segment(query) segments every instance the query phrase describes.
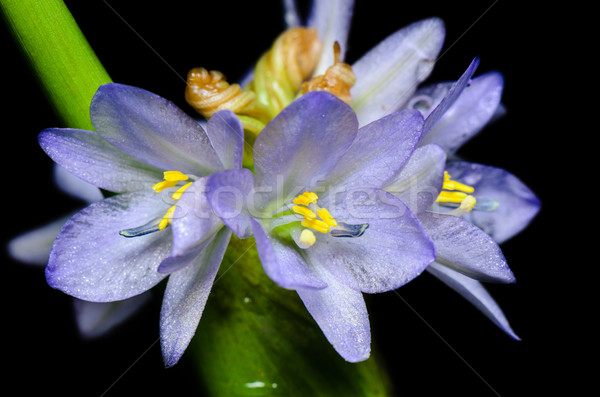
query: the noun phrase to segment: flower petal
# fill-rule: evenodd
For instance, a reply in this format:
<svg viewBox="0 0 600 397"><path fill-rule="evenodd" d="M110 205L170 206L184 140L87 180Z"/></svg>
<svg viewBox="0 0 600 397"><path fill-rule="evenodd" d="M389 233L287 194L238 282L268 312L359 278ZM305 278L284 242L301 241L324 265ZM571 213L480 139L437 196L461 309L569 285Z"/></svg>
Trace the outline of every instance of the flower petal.
<svg viewBox="0 0 600 397"><path fill-rule="evenodd" d="M48 262L48 260L53 243L62 227L69 219L70 215L58 219L48 224L25 233L12 239L8 244L8 251L10 256L15 259L27 264L37 265L41 265L45 266Z"/></svg>
<svg viewBox="0 0 600 397"><path fill-rule="evenodd" d="M451 85L448 90L447 93L436 106L427 116L425 121L425 125L423 129L423 138L428 135L429 132L432 128L446 112L455 102L459 97L467 86L479 64L479 58L475 58L457 82Z"/></svg>
<svg viewBox="0 0 600 397"><path fill-rule="evenodd" d="M322 50L319 62L313 74L314 76L323 74L329 66L333 65L334 61L333 47L336 40L339 44L341 49L340 56L340 61L343 61L352 17L353 6L354 0L333 0L331 1L315 1L312 6L308 21L307 26L316 28L322 46Z"/></svg>
<svg viewBox="0 0 600 397"><path fill-rule="evenodd" d="M443 22L436 18L431 18L410 25L398 31L387 38L351 66L356 76L356 83L350 91L353 99L352 106L356 112L361 126L378 119L401 108L415 91L418 84L429 76L438 53L442 46L445 34Z"/></svg>
<svg viewBox="0 0 600 397"><path fill-rule="evenodd" d="M222 170L222 165L206 134L197 121L193 119L171 102L147 91L134 87L111 83L100 87L92 100L90 111L92 122L96 130L104 139L117 148L148 164L163 170L175 170L200 176Z"/></svg>
<svg viewBox="0 0 600 397"><path fill-rule="evenodd" d="M376 189L364 189L360 191L346 192L328 202L329 197L324 198L323 203L335 219L349 224L361 224L368 223L368 229L359 237L352 238L334 237L329 233L324 235L319 234L314 245L304 251L314 266L321 266L325 268L344 284L359 291L370 293L377 293L396 289L410 281L421 273L435 258L433 244L424 232L416 216L399 200L389 193Z"/></svg>
<svg viewBox="0 0 600 397"><path fill-rule="evenodd" d="M63 167L55 163L53 168L54 172L54 179L57 185L61 190L74 197L84 201L89 204L103 199L103 196L99 188L77 177Z"/></svg>
<svg viewBox="0 0 600 397"><path fill-rule="evenodd" d="M349 106L334 96L322 91L308 92L292 103L268 124L258 136L254 145L255 187L265 192L266 201L273 203L273 209L280 208L283 203L312 186L328 174L351 144L355 138L358 128L356 117Z"/></svg>
<svg viewBox="0 0 600 397"><path fill-rule="evenodd" d="M207 124L206 131L211 143L220 159L224 169L236 169L242 167L242 160L244 145L244 131L241 123L234 113L228 110L223 110L212 115Z"/></svg>
<svg viewBox="0 0 600 397"><path fill-rule="evenodd" d="M454 103L434 125L427 136L423 139L422 144L434 143L439 145L449 154L453 153L468 140L479 132L490 120L495 113L501 98L503 86L503 78L499 73L491 72L473 79L468 87L464 89L462 93Z"/></svg>
<svg viewBox="0 0 600 397"><path fill-rule="evenodd" d="M160 334L162 354L166 367L170 367L176 364L186 349L196 330L215 278L231 236L231 232L224 227L214 237L203 252L196 258L193 264L170 275L165 292L160 317Z"/></svg>
<svg viewBox="0 0 600 397"><path fill-rule="evenodd" d="M448 286L456 291L471 303L491 320L495 324L510 336L516 340L520 340L513 330L501 309L491 296L485 289L481 283L447 267L434 262L426 269L432 274Z"/></svg>
<svg viewBox="0 0 600 397"><path fill-rule="evenodd" d="M297 10L296 4L296 0L283 0L284 16L284 20L288 28L294 27L302 24L301 18Z"/></svg>
<svg viewBox="0 0 600 397"><path fill-rule="evenodd" d="M504 242L524 229L539 211L541 205L539 200L532 191L515 176L499 168L465 162L452 162L447 164L447 170L453 179L474 187L476 197L483 197L496 200L499 204L496 210L490 212L472 211L463 217L483 230L499 243Z"/></svg>
<svg viewBox="0 0 600 397"><path fill-rule="evenodd" d="M417 148L401 170L389 181L383 189L393 194L406 204L414 213L419 214L429 208L435 201L439 195L443 183L446 160L446 156L443 150L437 145L428 145Z"/></svg>
<svg viewBox="0 0 600 397"><path fill-rule="evenodd" d="M387 116L373 122L359 129L355 140L326 179L329 184L335 184L336 189L350 189L366 187L381 188L402 166L407 160L420 140L423 123L423 119L420 113L414 110L404 110Z"/></svg>
<svg viewBox="0 0 600 397"><path fill-rule="evenodd" d="M153 184L162 179L162 172L156 168L143 163L112 146L103 139L96 133L91 131L72 129L46 129L40 133L38 140L41 147L54 161L76 176L93 185L114 192L121 192L138 191L150 188Z"/></svg>
<svg viewBox="0 0 600 397"><path fill-rule="evenodd" d="M121 323L134 313L144 304L150 299L150 292L146 292L125 300L114 302L90 302L78 299L74 299L74 305L77 324L80 334L86 338L94 338L102 335L109 331L114 327Z"/></svg>
<svg viewBox="0 0 600 397"><path fill-rule="evenodd" d="M501 251L497 244L483 231L469 222L459 217L426 212L418 216L427 234L434 242L437 256L436 261L468 276L483 281L509 283L516 281L514 276L509 268Z"/></svg>
<svg viewBox="0 0 600 397"><path fill-rule="evenodd" d="M208 176L206 187L206 193L208 201L215 214L219 217L224 224L231 229L236 236L241 239L247 238L252 235L252 227L248 210L248 206L255 207L252 203L246 201L255 197L252 193L254 177L251 171L242 168L238 170L228 170Z"/></svg>
<svg viewBox="0 0 600 397"><path fill-rule="evenodd" d="M214 235L223 225L219 218L214 214L207 199L205 190L207 178L203 177L197 180L183 192L182 196L177 202L171 225L173 233L173 248L171 254L159 265L158 272L167 274L185 267L198 256L199 252L203 250Z"/></svg>
<svg viewBox="0 0 600 397"><path fill-rule="evenodd" d="M255 237L258 252L261 263L266 274L276 283L283 288L294 289L300 288L321 289L327 287L327 284L317 277L294 247L293 241L283 242L275 237L269 238L259 223L255 220L251 218L252 229Z"/></svg>
<svg viewBox="0 0 600 397"><path fill-rule="evenodd" d="M53 246L46 271L46 275L49 285L77 298L90 301L103 302L121 300L143 293L165 277L156 271L160 262L171 250L171 231L164 231L133 238L127 238L118 234L120 230L138 226L164 213L167 208L161 199L150 192L117 195L93 204L74 215L61 230Z"/></svg>
<svg viewBox="0 0 600 397"><path fill-rule="evenodd" d="M315 264L314 271L328 284L327 288L319 290L300 288L296 289L306 307L336 351L346 360L350 362L357 362L365 360L369 357L371 337L367 309L361 292L352 289L337 281L335 277Z"/></svg>

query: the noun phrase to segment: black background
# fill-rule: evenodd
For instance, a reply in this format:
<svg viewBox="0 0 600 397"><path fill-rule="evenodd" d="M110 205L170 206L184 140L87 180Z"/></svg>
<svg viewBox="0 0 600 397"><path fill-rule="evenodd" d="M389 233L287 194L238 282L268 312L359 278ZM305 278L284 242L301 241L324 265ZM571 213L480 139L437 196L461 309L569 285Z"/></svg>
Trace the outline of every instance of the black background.
<svg viewBox="0 0 600 397"><path fill-rule="evenodd" d="M563 179L566 146L556 136L562 132L558 125L563 102L550 76L557 67L550 18L545 9L525 9L507 1L423 2L390 8L392 2L357 0L346 60L351 63L389 34L412 22L435 15L445 20L447 33L443 54L427 82L456 80L476 55L482 58L477 74L498 69L505 77L504 103L508 115L487 128L459 152L468 160L503 167L516 175L539 195L544 208L526 231L502 246L505 255L518 281L513 285L490 285L490 289L523 341L512 341L460 297L427 274L398 290L402 298L390 293L367 297L374 338L383 353L400 395L541 395L548 391L568 390L574 395L586 377L577 371L580 356L591 355L577 344L585 338L575 308L581 303L573 286L579 283L581 264L562 253L571 246L565 239L577 230L563 223L569 214L555 181ZM5 256L2 269L2 296L3 360L10 368L5 382L16 385L21 395L56 394L67 396L100 396L110 387L105 396L147 395L202 395L186 356L172 369L164 370L157 344L138 360L157 338L161 291L136 316L109 335L89 342L78 337L69 297L47 286L42 268L23 265ZM190 68L200 66L225 72L231 82L238 80L284 28L279 1L231 3L171 0L158 6L142 1L112 1L108 2L120 17L104 1L66 2L95 51L115 82L138 86L168 98L192 114L184 100L185 76ZM3 188L2 241L65 213L81 204L57 190L51 180L51 162L37 145L36 136L43 128L60 126L3 24L0 31L2 47L3 105Z"/></svg>

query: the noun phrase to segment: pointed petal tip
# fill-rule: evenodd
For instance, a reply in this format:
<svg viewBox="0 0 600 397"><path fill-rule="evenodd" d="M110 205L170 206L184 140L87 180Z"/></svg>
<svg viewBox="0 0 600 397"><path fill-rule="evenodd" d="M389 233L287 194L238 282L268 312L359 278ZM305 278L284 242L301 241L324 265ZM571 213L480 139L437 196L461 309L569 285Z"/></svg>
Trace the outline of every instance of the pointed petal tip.
<svg viewBox="0 0 600 397"><path fill-rule="evenodd" d="M441 37L440 43L440 47L442 46L446 33L445 23L441 18L437 17L429 17L431 18L424 19L413 23L412 26L425 28L432 31L436 31Z"/></svg>
<svg viewBox="0 0 600 397"><path fill-rule="evenodd" d="M178 354L171 352L165 351L165 349L164 345L161 340L162 349L163 363L166 369L167 368L171 368L178 363L183 354L183 352L182 352Z"/></svg>
<svg viewBox="0 0 600 397"><path fill-rule="evenodd" d="M368 346L367 350L363 351L354 352L351 354L342 354L339 352L342 357L347 361L351 363L356 363L364 361L370 358L370 346Z"/></svg>

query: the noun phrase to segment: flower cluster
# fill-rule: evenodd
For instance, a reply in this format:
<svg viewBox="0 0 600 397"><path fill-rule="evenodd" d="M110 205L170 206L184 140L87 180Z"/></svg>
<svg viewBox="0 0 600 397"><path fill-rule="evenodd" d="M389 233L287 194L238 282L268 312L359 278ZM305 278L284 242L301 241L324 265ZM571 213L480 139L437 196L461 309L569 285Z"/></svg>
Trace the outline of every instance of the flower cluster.
<svg viewBox="0 0 600 397"><path fill-rule="evenodd" d="M517 338L502 312L480 282L510 283L515 280L498 245L523 229L539 210L539 200L516 177L498 168L456 160L455 151L498 113L503 83L500 73L489 73L473 78L479 62L476 58L457 81L416 89L431 71L444 39L444 24L437 18L420 21L396 32L351 65L342 62L352 10L352 1L316 2L305 26L291 5L286 14L289 28L261 59L245 83L229 85L221 73L195 69L189 74L186 99L208 122L199 122L166 100L141 89L118 84L101 85L92 101L90 112L95 131L51 128L40 133L39 142L46 153L69 173L94 186L115 194L101 199L96 188L90 205L72 216L58 232L54 225L43 236L57 234L49 256L46 274L49 285L85 302L118 302L126 314L145 292L168 276L160 319L161 346L167 367L176 364L194 335L232 233L241 239L254 238L264 272L279 286L296 291L330 343L343 358L354 363L370 357L370 325L362 293L380 293L397 289L427 270L469 300L510 336ZM13 242L16 257L35 245L31 235ZM36 261L45 262L44 250L38 250Z"/></svg>

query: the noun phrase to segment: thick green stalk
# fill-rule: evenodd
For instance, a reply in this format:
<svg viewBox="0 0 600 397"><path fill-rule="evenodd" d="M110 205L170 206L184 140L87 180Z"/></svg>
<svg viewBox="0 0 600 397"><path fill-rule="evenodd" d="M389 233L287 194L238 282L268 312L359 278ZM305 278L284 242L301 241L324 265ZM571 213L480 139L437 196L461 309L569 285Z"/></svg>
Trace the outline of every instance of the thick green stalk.
<svg viewBox="0 0 600 397"><path fill-rule="evenodd" d="M62 0L0 0L0 7L2 15L32 68L33 72L38 79L52 107L65 127L88 129L92 129L89 114L89 105L94 94L100 85L111 82L111 79L85 38Z"/></svg>
<svg viewBox="0 0 600 397"><path fill-rule="evenodd" d="M344 361L334 350L311 317L295 292L278 287L265 274L261 267L253 239L239 240L233 237L226 254L195 336L188 352L198 364L204 382L210 396L389 396L389 378L374 356L362 363L352 364Z"/></svg>

